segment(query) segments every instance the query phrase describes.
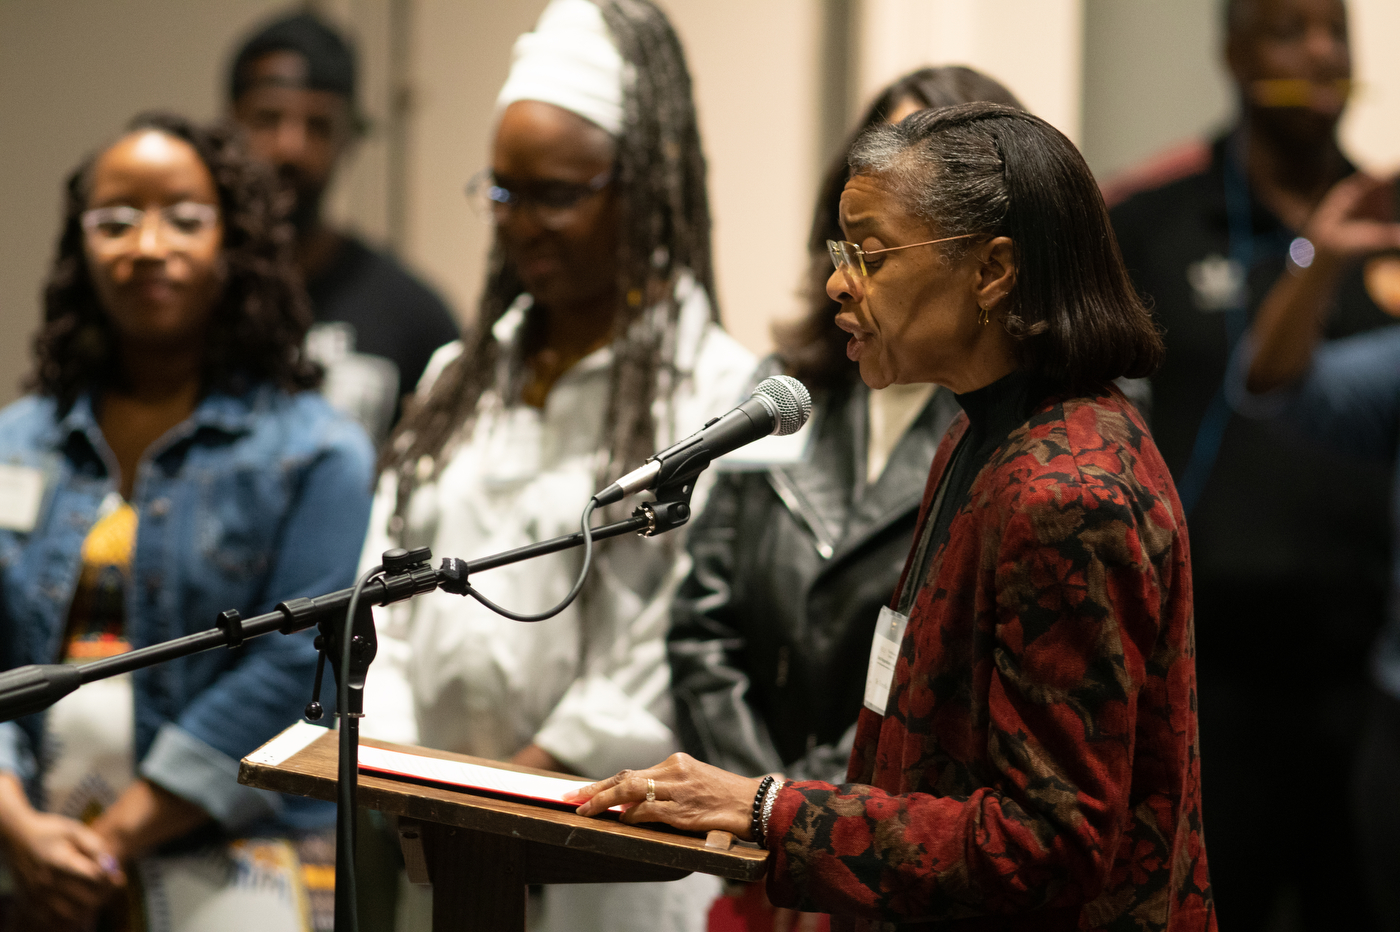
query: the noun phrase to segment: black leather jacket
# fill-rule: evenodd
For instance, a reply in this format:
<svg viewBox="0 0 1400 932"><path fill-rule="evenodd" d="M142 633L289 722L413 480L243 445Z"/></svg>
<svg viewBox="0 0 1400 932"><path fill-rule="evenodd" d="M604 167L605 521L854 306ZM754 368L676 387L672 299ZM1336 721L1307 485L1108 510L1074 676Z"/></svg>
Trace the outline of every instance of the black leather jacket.
<svg viewBox="0 0 1400 932"><path fill-rule="evenodd" d="M939 389L896 447L876 484L865 487L868 389L858 382L818 398L812 451L806 463L722 474L689 532L687 548L694 564L674 603L668 644L679 738L689 754L746 776L780 771L790 778L844 781L854 727L861 706L873 630L880 608L890 600L910 548L917 513L937 443L959 407L949 391Z"/></svg>

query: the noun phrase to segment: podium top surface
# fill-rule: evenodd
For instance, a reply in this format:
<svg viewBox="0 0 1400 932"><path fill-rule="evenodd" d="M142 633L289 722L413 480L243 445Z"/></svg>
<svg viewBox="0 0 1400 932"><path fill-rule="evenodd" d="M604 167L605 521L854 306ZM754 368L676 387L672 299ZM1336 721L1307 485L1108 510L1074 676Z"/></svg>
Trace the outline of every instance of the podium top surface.
<svg viewBox="0 0 1400 932"><path fill-rule="evenodd" d="M706 839L665 829L629 825L607 818L586 818L569 811L522 801L475 794L463 789L428 785L366 773L359 774L358 804L362 806L426 822L437 823L661 867L706 873L733 880L754 881L764 877L768 851L739 842L726 850L706 846ZM315 728L324 733L285 757L274 746L297 747L299 742L291 737L294 730L316 726L295 726L240 762L239 783L290 794L335 801L337 785L337 731ZM518 772L560 777L564 775L432 749L361 739L361 745Z"/></svg>

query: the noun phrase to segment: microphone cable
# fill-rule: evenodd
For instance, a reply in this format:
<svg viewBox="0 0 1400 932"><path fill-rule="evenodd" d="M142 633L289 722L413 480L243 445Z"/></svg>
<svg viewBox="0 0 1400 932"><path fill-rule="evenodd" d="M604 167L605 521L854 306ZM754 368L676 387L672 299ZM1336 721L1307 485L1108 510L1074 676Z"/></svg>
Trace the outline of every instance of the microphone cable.
<svg viewBox="0 0 1400 932"><path fill-rule="evenodd" d="M584 509L581 520L581 533L583 540L583 562L577 579L569 593L555 606L542 612L531 614L517 613L497 604L476 590L468 581L465 586L465 594L474 598L488 609L507 618L520 622L537 622L553 617L563 611L576 599L585 583L591 567L593 545L591 517L597 505L596 496L589 500Z"/></svg>
<svg viewBox="0 0 1400 932"><path fill-rule="evenodd" d="M340 773L346 777L338 782L337 802L339 811L350 815L339 819L337 827L338 855L344 858L343 882L346 888L340 901L346 905L347 932L358 932L357 883L355 860L355 808L352 789L358 778L357 748L349 741L349 731L342 722L339 738ZM537 622L553 617L568 607L579 596L591 568L593 544L591 517L597 505L596 498L590 498L581 517L584 558L578 577L570 591L558 604L545 611L533 614L517 613L495 603L467 583L464 591L494 612L518 622ZM353 636L354 622L364 588L384 570L381 564L365 571L356 581L348 605L342 634L340 675L337 684L337 712L342 718L349 713L349 673L353 655ZM343 891L337 890L338 899Z"/></svg>

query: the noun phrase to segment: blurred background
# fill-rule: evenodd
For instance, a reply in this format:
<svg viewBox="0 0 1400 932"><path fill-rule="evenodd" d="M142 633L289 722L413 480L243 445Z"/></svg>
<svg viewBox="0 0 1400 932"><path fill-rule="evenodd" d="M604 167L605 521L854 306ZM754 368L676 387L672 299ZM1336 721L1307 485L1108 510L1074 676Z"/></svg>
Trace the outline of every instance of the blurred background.
<svg viewBox="0 0 1400 932"><path fill-rule="evenodd" d="M709 163L720 305L729 328L756 352L769 348L769 321L794 314L816 181L870 94L891 79L923 64L969 64L997 78L1077 143L1102 179L1170 145L1223 127L1233 109L1220 60L1219 0L667 0L658 0L672 18L688 52ZM61 182L74 165L142 109L167 108L205 119L222 112L229 56L240 38L263 19L299 5L338 21L356 41L361 58L361 102L373 125L335 186L332 215L370 240L388 247L439 290L463 320L473 315L490 231L469 209L462 186L487 160L495 97L506 74L512 41L531 26L547 0L324 0L304 5L275 0L0 0L0 379L0 405L17 397L39 311L39 292L58 229ZM1358 87L1342 130L1346 152L1373 172L1400 168L1400 59L1389 46L1400 33L1400 4L1393 0L1349 0Z"/></svg>

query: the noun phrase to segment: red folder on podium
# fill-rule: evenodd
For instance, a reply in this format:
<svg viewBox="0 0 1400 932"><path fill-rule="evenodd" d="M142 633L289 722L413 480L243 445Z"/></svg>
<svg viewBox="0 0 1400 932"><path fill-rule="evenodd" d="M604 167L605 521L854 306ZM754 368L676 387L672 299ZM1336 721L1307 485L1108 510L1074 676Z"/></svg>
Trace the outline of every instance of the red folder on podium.
<svg viewBox="0 0 1400 932"><path fill-rule="evenodd" d="M566 794L593 781L503 769L497 765L487 765L427 756L422 753L399 751L362 744L358 755L360 772L375 774L389 778L443 785L477 793L482 793L574 809L578 804L564 800ZM620 812L620 806L611 811Z"/></svg>

